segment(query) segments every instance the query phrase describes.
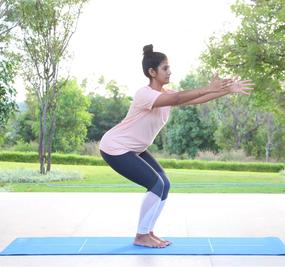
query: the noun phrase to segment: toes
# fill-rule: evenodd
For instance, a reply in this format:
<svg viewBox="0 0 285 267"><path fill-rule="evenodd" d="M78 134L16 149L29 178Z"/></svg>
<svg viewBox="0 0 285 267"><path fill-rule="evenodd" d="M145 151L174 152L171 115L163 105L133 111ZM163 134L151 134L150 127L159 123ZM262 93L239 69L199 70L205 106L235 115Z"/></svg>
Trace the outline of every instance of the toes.
<svg viewBox="0 0 285 267"><path fill-rule="evenodd" d="M162 243L156 244L146 244L134 242L133 244L137 246L140 246L154 248L165 248L166 246L166 245Z"/></svg>

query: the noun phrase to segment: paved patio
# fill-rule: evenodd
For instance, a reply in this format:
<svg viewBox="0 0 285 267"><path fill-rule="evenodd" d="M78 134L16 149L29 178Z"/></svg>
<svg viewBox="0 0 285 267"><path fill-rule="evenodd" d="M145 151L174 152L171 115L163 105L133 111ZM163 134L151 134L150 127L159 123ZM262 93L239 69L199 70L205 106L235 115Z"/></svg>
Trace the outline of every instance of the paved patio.
<svg viewBox="0 0 285 267"><path fill-rule="evenodd" d="M0 193L0 250L3 250L15 237L50 236L133 236L136 230L139 208L143 197L143 193ZM197 236L252 237L277 236L285 243L285 194L177 194L171 193L164 210L157 224L157 234L161 236ZM213 266L218 267L253 267L258 266L285 267L285 256L135 256L107 256L26 256L0 257L0 267L79 267L83 266L108 267L118 266L131 267L151 266L164 267L168 266L207 267Z"/></svg>

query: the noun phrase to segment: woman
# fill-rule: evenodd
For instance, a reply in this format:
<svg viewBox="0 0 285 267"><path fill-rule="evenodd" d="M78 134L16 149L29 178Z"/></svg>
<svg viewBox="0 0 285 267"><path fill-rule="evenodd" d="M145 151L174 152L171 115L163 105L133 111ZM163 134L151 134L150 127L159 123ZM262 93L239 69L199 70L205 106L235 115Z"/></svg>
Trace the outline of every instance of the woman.
<svg viewBox="0 0 285 267"><path fill-rule="evenodd" d="M157 248L161 248L165 247L171 243L156 236L153 231L154 225L162 210L168 195L170 185L169 180L160 164L159 164L146 149L150 146L161 129L166 124L172 106L187 105L203 103L208 101L230 93L237 92L248 94L246 91L252 89L249 81L241 81L229 79L222 80L216 75L207 87L193 90L189 90L178 92L170 90L164 89L164 85L169 83L171 73L167 58L165 54L158 52L153 52L153 45L148 45L143 48L144 54L142 64L144 73L149 79L149 85L138 90L135 95L133 101L125 118L118 124L105 133L101 140L99 148L102 156L107 163L117 172L123 176L147 189L141 208L140 213L137 233L134 242L135 245Z"/></svg>

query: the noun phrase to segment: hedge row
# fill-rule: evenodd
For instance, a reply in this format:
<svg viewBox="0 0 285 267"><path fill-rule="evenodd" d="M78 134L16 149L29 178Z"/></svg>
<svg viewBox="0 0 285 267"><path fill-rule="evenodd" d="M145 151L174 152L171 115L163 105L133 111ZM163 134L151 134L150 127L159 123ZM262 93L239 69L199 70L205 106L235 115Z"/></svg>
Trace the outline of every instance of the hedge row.
<svg viewBox="0 0 285 267"><path fill-rule="evenodd" d="M285 169L285 163L276 163L242 162L236 162L214 161L191 160L178 160L170 159L172 160L161 159L160 162L163 166L168 168L187 169L213 170L236 171L240 171L263 172L278 172L281 170Z"/></svg>
<svg viewBox="0 0 285 267"><path fill-rule="evenodd" d="M194 160L187 160L165 159L159 159L159 161L163 167L167 168L186 169L216 170L242 171L265 172L278 172L281 170L285 169L285 163L263 163L247 162L243 163L239 162L208 161ZM88 156L84 156L72 154L63 154L53 153L52 158L52 163L57 164L82 165L87 165L102 166L106 165L105 161L99 157ZM37 163L38 161L38 154L34 152L0 152L0 161L18 162Z"/></svg>
<svg viewBox="0 0 285 267"><path fill-rule="evenodd" d="M96 165L101 166L106 165L103 159L99 158L100 157L84 156L73 154L65 154L53 153L52 156L52 163L56 164L75 165ZM19 162L35 163L39 162L38 155L38 153L34 152L0 152L0 161Z"/></svg>

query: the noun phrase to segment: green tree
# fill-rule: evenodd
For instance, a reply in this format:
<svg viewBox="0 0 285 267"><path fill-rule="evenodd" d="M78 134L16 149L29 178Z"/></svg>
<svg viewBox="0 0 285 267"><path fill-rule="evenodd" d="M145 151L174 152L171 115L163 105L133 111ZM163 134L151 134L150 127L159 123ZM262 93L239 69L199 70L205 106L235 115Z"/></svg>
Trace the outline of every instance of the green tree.
<svg viewBox="0 0 285 267"><path fill-rule="evenodd" d="M217 99L219 100L212 101L198 105L196 105L200 120L202 124L204 129L203 131L205 135L204 141L203 142L203 146L199 149L204 150L209 150L214 152L218 152L219 148L215 141L214 134L217 128L217 116L215 116L215 113L218 112L216 107L218 102L222 99ZM180 81L180 88L198 88L207 86L212 78L212 73L207 69L203 67L199 67L198 69L188 74L184 80ZM223 97L226 98L228 97Z"/></svg>
<svg viewBox="0 0 285 267"><path fill-rule="evenodd" d="M209 108L214 105L210 102L200 105L191 106L185 107L179 107L172 110L171 117L166 131L161 133L155 141L155 144L159 144L159 149L165 145L160 143L166 142L167 151L171 153L181 154L186 153L191 157L195 157L195 156L199 150L208 150L217 151L218 147L215 142L214 133L217 127L217 123L214 119L213 112L214 108ZM206 86L211 78L212 74L205 69L200 68L188 74L180 83L179 88L184 90L202 87ZM166 139L163 135L167 135ZM185 137L185 141L181 140Z"/></svg>
<svg viewBox="0 0 285 267"><path fill-rule="evenodd" d="M249 140L258 130L264 123L264 114L252 106L248 100L241 96L235 95L228 98L224 99L220 101L218 106L219 112L216 113L218 124L218 128L215 134L215 138L218 145L223 149L229 150L234 149L241 149L243 144Z"/></svg>
<svg viewBox="0 0 285 267"><path fill-rule="evenodd" d="M218 69L220 73L233 75L237 74L244 79L251 79L255 84L255 90L248 99L249 101L247 105L251 108L255 107L255 115L251 113L251 117L255 119L262 110L263 123L258 127L256 127L257 119L253 122L251 118L247 122L244 118L243 128L239 123L240 129L233 131L225 125L221 127L216 135L217 141L220 145L228 145L232 142L236 143L235 147L244 146L246 151L250 151L259 156L263 155L267 161L270 155L274 155L275 144L283 141L278 134L279 129L275 127L274 121L284 122L285 102L285 92L284 88L285 70L285 8L284 1L280 0L259 0L248 2L239 0L232 7L233 12L240 18L241 23L237 30L225 34L219 38L214 36L209 40L208 50L201 57L206 66L210 69ZM240 114L246 114L249 109L240 105L242 110ZM232 103L227 107L234 107L237 112L237 106ZM246 134L247 131L251 132L254 129L255 135ZM222 141L228 135L228 143ZM237 115L226 118L229 119ZM279 141L275 138L279 136Z"/></svg>
<svg viewBox="0 0 285 267"><path fill-rule="evenodd" d="M34 113L36 109L31 106L30 94L28 94L24 104L24 102L20 104L18 110L11 116L10 116L5 128L3 128L1 133L2 137L0 144L4 147L8 148L20 142L21 143L27 144L31 142L36 143L37 139L35 123L37 121L37 117ZM35 106L35 101L34 104Z"/></svg>
<svg viewBox="0 0 285 267"><path fill-rule="evenodd" d="M92 123L88 129L88 133L87 137L89 141L99 141L105 132L121 121L126 115L130 105L131 98L127 96L123 93L123 88L120 88L115 81L112 80L106 83L102 77L100 84L105 88L106 96L95 94L91 94L89 95L91 102L90 106L89 111L92 115Z"/></svg>
<svg viewBox="0 0 285 267"><path fill-rule="evenodd" d="M40 129L39 134L39 150L40 172L44 174L51 169L51 151L52 142L56 128L56 120L57 100L60 90L58 81L60 72L60 62L64 59L67 54L67 48L70 40L75 31L80 13L83 5L87 0L45 0L47 1L37 0L32 1L26 0L12 0L8 2L13 4L14 17L16 17L21 31L21 35L23 42L23 49L25 52L23 55L25 75L25 79L29 84L34 93L37 98L39 114ZM50 121L49 128L47 122Z"/></svg>
<svg viewBox="0 0 285 267"><path fill-rule="evenodd" d="M72 152L77 150L85 141L87 133L87 129L91 122L91 115L88 111L90 104L89 97L84 95L84 88L78 85L77 80L69 80L67 81L59 81L61 90L57 100L56 110L55 110L57 126L54 135L52 146L52 151L67 152ZM30 124L30 120L39 116L39 108L37 104L37 100L32 91L27 95L27 102L28 110L22 114L26 119L25 121L20 123L19 125L23 125L22 128L21 135L25 134L28 129L29 132L32 128L32 134L29 135L30 139L34 135L38 136L40 129L39 121L35 119L33 125ZM47 122L48 128L52 122L52 118L48 117Z"/></svg>
<svg viewBox="0 0 285 267"><path fill-rule="evenodd" d="M207 149L208 140L209 136L209 132L206 126L200 120L196 105L192 107L173 108L171 115L170 120L167 126L167 141L166 148L168 152L179 155L186 153L189 157L194 158L199 150L203 150Z"/></svg>
<svg viewBox="0 0 285 267"><path fill-rule="evenodd" d="M263 112L262 114L263 118L263 122L262 126L257 129L254 133L251 133L247 141L242 144L242 146L247 153L254 156L259 159L265 159L267 162L274 159L278 161L284 159L285 143L284 133L285 131L284 123L282 121L278 121L276 116L272 113Z"/></svg>
<svg viewBox="0 0 285 267"><path fill-rule="evenodd" d="M238 74L244 79L251 79L255 84L255 89L250 98L254 104L265 111L272 112L282 117L285 110L285 91L281 89L284 82L285 74L285 6L283 0L258 0L249 2L238 0L232 9L242 22L236 31L226 33L220 38L213 36L209 42L208 49L201 57L203 61L211 68L216 69L225 74Z"/></svg>
<svg viewBox="0 0 285 267"><path fill-rule="evenodd" d="M277 131L274 134L273 142L274 144L274 149L272 152L272 157L279 161L283 160L284 163L285 159L285 125L283 121L278 120L274 123L276 123L276 127Z"/></svg>
<svg viewBox="0 0 285 267"><path fill-rule="evenodd" d="M13 85L14 81L15 73L15 66L16 66L15 62L11 61L7 61L4 59L1 60L1 55L0 57L0 128L4 127L10 115L14 113L17 109L17 106L15 101L16 91Z"/></svg>
<svg viewBox="0 0 285 267"><path fill-rule="evenodd" d="M10 51L9 46L12 40L11 30L17 25L8 21L11 16L10 11L10 5L8 1L1 0L0 3L0 129L5 126L10 115L17 110L17 106L15 101L16 91L13 85L16 73L18 60L16 55Z"/></svg>
<svg viewBox="0 0 285 267"><path fill-rule="evenodd" d="M84 143L87 135L87 129L91 122L91 114L87 111L90 105L90 101L88 97L84 96L82 88L79 86L75 80L69 80L71 81L64 82L58 101L56 113L56 117L57 125L55 135L53 142L53 151L72 152L78 150L80 146Z"/></svg>
<svg viewBox="0 0 285 267"><path fill-rule="evenodd" d="M17 118L16 121L16 127L18 135L23 142L28 143L32 142L30 141L35 141L37 140L37 136L33 130L33 126L35 121L35 117L29 112L27 111L23 111L25 112L20 113Z"/></svg>

